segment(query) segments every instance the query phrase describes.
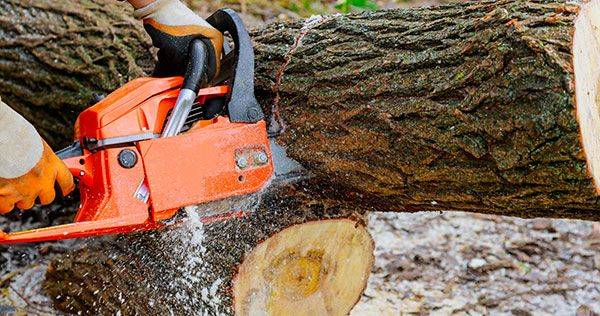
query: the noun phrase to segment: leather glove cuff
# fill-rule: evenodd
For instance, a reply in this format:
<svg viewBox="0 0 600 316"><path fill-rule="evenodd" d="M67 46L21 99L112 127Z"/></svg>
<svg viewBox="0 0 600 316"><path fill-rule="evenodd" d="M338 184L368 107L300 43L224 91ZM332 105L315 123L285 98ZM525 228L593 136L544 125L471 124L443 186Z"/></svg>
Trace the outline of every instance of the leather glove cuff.
<svg viewBox="0 0 600 316"><path fill-rule="evenodd" d="M174 0L157 0L141 8L134 10L134 17L137 19L143 20L144 19L150 15L154 13L163 6L169 2L171 2Z"/></svg>

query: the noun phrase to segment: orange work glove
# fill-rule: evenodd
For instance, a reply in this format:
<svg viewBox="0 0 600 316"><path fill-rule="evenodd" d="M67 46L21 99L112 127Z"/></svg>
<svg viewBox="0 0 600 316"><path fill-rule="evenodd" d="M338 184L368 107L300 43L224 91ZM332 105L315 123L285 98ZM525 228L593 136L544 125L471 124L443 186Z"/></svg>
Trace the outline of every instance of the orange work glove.
<svg viewBox="0 0 600 316"><path fill-rule="evenodd" d="M64 196L74 190L74 186L73 177L62 161L58 158L45 142L42 156L38 164L26 174L20 177L12 179L4 179L0 178L0 215L12 211L16 207L22 210L27 210L33 207L37 200L43 205L50 204L55 198L55 182Z"/></svg>
<svg viewBox="0 0 600 316"><path fill-rule="evenodd" d="M56 197L55 182L65 196L74 189L73 177L62 161L58 158L46 143L29 123L5 104L0 101L0 214L8 213L16 207L22 210L30 209L37 200L42 204L50 204Z"/></svg>
<svg viewBox="0 0 600 316"><path fill-rule="evenodd" d="M157 54L158 60L154 72L154 76L163 77L184 75L189 59L189 49L191 41L195 39L202 39L209 52L208 71L208 77L211 81L219 72L220 63L224 40L223 36L220 32L178 0L156 0L140 8L136 8L134 14L136 18L143 20L144 27L151 38L154 46L160 49Z"/></svg>

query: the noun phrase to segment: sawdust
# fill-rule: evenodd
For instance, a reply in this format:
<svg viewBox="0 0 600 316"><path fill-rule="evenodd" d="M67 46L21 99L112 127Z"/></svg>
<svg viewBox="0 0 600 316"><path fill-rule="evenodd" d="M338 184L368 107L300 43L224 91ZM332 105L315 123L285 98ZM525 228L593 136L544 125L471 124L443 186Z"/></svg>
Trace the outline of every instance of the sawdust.
<svg viewBox="0 0 600 316"><path fill-rule="evenodd" d="M33 245L0 246L0 315L11 315L15 314L30 315L53 315L57 314L52 305L51 299L43 294L42 285L49 260L52 255L61 253L84 246L87 240L68 240L63 241ZM22 214L14 213L9 216L0 216L0 229L13 232L63 224L72 219L72 204L55 204L42 210L37 207L32 211Z"/></svg>
<svg viewBox="0 0 600 316"><path fill-rule="evenodd" d="M177 253L173 253L173 256L179 256L178 261L182 263L177 267L176 277L171 277L164 282L169 292L174 294L182 309L192 315L226 315L220 310L222 305L221 298L218 294L218 290L222 283L221 279L216 279L210 287L202 286L203 282L202 275L208 273L208 266L203 258L207 251L204 245L205 238L204 231L204 225L201 220L198 207L193 206L185 208L186 218L182 221L182 225L180 229L174 230L175 234L160 234L163 243L178 243L180 246ZM198 310L198 306L202 306L211 312ZM188 289L190 292L182 292L181 289Z"/></svg>
<svg viewBox="0 0 600 316"><path fill-rule="evenodd" d="M600 313L600 237L592 233L593 222L543 219L530 220L474 214L448 212L407 214L375 213L370 215L369 229L376 242L376 262L367 290L351 315L397 315L402 314L467 315L506 315L516 313L523 315L574 315L578 309ZM40 287L49 255L82 246L92 241L75 241L69 244L57 243L34 246L4 248L0 260L1 276L0 315L17 311L29 314L57 314L52 309L49 298L41 295ZM220 305L219 289L223 282L218 279L208 286L199 286L206 264L203 259L204 228L194 208L188 208L179 236L165 234L163 238L175 238L182 244L181 251L172 255L181 257L181 267L174 273L179 276L164 283L171 289L189 288L191 293L177 292L180 307L195 315L202 315L207 309L198 310L197 305L218 309Z"/></svg>

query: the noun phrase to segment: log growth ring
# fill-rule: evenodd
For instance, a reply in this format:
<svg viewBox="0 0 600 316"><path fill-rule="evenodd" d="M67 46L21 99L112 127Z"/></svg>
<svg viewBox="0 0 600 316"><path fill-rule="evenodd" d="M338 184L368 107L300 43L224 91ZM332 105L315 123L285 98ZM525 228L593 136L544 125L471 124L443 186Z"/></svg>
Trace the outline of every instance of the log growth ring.
<svg viewBox="0 0 600 316"><path fill-rule="evenodd" d="M374 259L373 253L374 247L372 239L364 226L352 220L339 219L310 222L288 228L267 239L246 256L233 283L234 305L235 315L347 315L359 299L366 285Z"/></svg>

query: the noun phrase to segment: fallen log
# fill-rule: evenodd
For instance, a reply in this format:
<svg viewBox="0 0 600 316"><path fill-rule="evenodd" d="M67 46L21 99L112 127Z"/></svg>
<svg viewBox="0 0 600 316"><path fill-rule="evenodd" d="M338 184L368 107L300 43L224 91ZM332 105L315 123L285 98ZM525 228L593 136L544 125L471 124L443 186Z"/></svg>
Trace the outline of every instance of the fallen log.
<svg viewBox="0 0 600 316"><path fill-rule="evenodd" d="M363 212L348 210L337 201L309 192L305 183L274 185L255 197L234 202L253 212L248 217L203 225L192 215L178 228L171 227L164 231L120 237L54 260L47 271L44 289L59 310L75 313L111 315L150 315L163 314L186 315L202 313L221 314L256 315L259 310L273 316L293 312L304 315L347 315L363 293L373 262L373 242L364 225ZM231 201L201 206L203 210L215 210L222 206L231 207Z"/></svg>
<svg viewBox="0 0 600 316"><path fill-rule="evenodd" d="M553 1L480 1L468 4L413 10L384 11L359 15L327 17L289 24L274 24L257 31L254 38L259 55L259 95L268 96L263 103L272 106L287 128L280 139L286 146L290 155L314 173L330 179L337 191L358 193L357 203L383 211L459 210L525 217L570 217L598 220L600 216L597 194L598 169L596 165L598 114L596 107L598 63L596 33L598 2L591 2L582 10L576 5Z"/></svg>
<svg viewBox="0 0 600 316"><path fill-rule="evenodd" d="M55 1L51 0L31 1L10 0L0 2L0 97L33 123L54 148L67 144L73 132L73 123L79 113L89 105L94 93L104 93L114 90L128 81L151 71L155 58L149 53L151 46L142 27L132 16L131 9L122 3L114 1Z"/></svg>
<svg viewBox="0 0 600 316"><path fill-rule="evenodd" d="M277 141L287 146L290 155L319 177L330 180L335 193L367 209L387 211L458 210L526 217L559 217L598 220L600 215L595 181L599 183L597 129L600 116L596 108L596 84L599 65L594 25L598 2L589 2L582 11L578 5L561 1L488 1L434 8L386 11L342 16L326 16L303 21L273 24L253 31L257 54L257 91L267 111L275 110L274 122L284 124L285 130ZM34 121L53 144L66 143L74 116L85 107L92 92L107 92L131 78L142 74L152 62L147 39L124 6L103 0L68 3L53 0L35 1L9 0L0 4L3 32L0 36L0 93L8 103Z"/></svg>
<svg viewBox="0 0 600 316"><path fill-rule="evenodd" d="M600 7L598 0L581 6L563 1L504 1L487 1L434 8L386 11L351 15L318 17L303 21L268 25L253 32L257 54L257 92L271 119L271 130L281 132L278 140L314 177L295 192L307 190L314 201L299 203L294 207L318 212L313 219L348 218L347 210L415 211L426 210L459 210L527 217L558 217L600 220L596 180L598 176L596 136L599 119L596 103L600 48L595 25ZM31 118L37 107L53 109L40 118L40 129L58 143L69 125L65 116L54 117L59 111L73 115L83 108L92 90L106 92L135 74L128 69L150 61L146 40L134 33L134 22L125 17L121 7L98 0L68 6L46 0L31 5L11 0L0 4L1 21L10 21L15 25L0 35L0 77L14 88L0 90L11 105ZM61 309L72 311L147 313L161 310L150 302L162 302L165 308L186 308L174 304L177 293L189 285L176 287L169 299L157 300L166 282L153 282L181 266L173 261L162 261L161 246L171 255L175 249L143 234L55 261L47 275L46 288ZM239 265L244 272L243 252L252 263L261 251L260 242L218 234L205 244L217 247L220 241L233 247L218 249L216 259L238 256L219 269L211 269L203 288L222 278L217 290L225 298L218 308L228 308L246 293L261 293L252 289L238 293L232 280ZM277 210L293 213L296 208L282 208L280 203L297 198L289 191L270 205L262 203L255 215L267 218L239 236L262 230L278 220ZM271 238L312 220L293 216L261 236ZM87 44L88 31L81 29L91 11L101 27L94 28L91 40L109 40L101 45ZM106 76L106 86L98 85L95 79L78 73L88 67ZM269 306L263 296L249 296L263 298L248 302L242 310L248 311ZM113 41L127 48L104 58L102 51ZM77 95L78 85L70 80L73 73L92 87ZM40 104L32 90L44 95L67 95L73 98L46 98ZM307 251L295 266L313 267ZM289 298L312 288L311 282L301 284ZM323 200L337 205L321 216ZM155 290L142 291L133 281L143 282ZM54 37L44 37L48 32L38 25L50 24ZM46 40L28 44L31 33ZM218 224L217 232L234 232L218 225L234 225L230 222ZM254 271L239 279L253 281ZM131 252L131 245L150 244ZM45 13L30 18L32 9ZM15 74L16 69L26 69L26 75ZM261 286L271 289L283 281ZM200 299L203 308L215 308ZM141 266L126 265L138 261Z"/></svg>

